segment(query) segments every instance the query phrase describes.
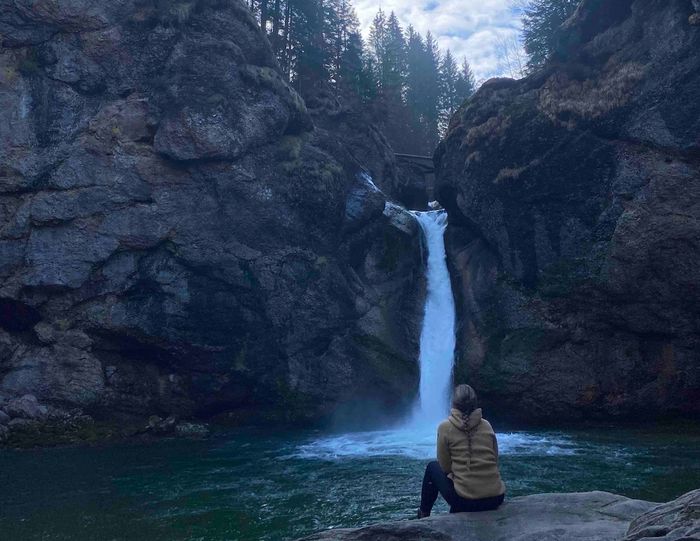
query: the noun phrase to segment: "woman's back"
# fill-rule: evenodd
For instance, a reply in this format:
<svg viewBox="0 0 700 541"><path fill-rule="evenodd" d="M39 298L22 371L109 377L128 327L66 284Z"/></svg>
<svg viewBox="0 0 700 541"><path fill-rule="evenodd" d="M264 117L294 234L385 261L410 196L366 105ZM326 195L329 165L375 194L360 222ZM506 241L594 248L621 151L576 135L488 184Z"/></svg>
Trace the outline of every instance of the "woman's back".
<svg viewBox="0 0 700 541"><path fill-rule="evenodd" d="M482 416L482 410L477 407L477 394L469 385L461 384L454 389L452 400L453 408L448 419L440 424L438 428L437 449L438 461L431 461L426 467L421 489L421 503L417 513L418 519L429 516L440 493L450 506L450 512L476 512L496 509L503 503L505 495L505 486L501 479L498 467L498 450L497 441L492 427Z"/></svg>
<svg viewBox="0 0 700 541"><path fill-rule="evenodd" d="M504 494L505 486L501 479L498 467L498 449L495 434L489 422L482 418L482 409L476 409L467 418L459 410L453 409L448 419L441 423L438 429L438 461L442 469L453 481L456 492L465 499L478 499L495 497Z"/></svg>

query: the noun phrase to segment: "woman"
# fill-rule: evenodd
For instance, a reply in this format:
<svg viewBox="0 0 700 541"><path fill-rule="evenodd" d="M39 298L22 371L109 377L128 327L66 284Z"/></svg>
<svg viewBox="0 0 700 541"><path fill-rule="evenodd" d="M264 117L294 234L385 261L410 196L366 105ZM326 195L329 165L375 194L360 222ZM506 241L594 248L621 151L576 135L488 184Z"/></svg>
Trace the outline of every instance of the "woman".
<svg viewBox="0 0 700 541"><path fill-rule="evenodd" d="M498 448L495 434L489 422L482 418L482 410L477 407L477 395L469 385L464 384L456 387L454 391L450 416L438 426L437 451L438 461L430 462L426 468L422 486L421 503L418 513L418 518L429 517L439 492L450 506L450 513L492 510L500 506L504 499L505 486L501 479L498 466Z"/></svg>

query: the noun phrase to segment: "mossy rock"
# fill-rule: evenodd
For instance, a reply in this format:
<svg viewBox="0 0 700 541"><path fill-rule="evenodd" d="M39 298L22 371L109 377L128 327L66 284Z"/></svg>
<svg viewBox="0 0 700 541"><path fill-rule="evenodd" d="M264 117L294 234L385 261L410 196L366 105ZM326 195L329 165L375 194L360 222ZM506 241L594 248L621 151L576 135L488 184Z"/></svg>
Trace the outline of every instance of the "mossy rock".
<svg viewBox="0 0 700 541"><path fill-rule="evenodd" d="M41 69L38 57L36 52L34 49L30 49L27 55L19 62L17 70L21 74L26 77L31 77L36 75L40 73Z"/></svg>
<svg viewBox="0 0 700 541"><path fill-rule="evenodd" d="M522 328L508 331L500 330L488 337L487 344L487 352L483 364L478 373L479 383L483 390L492 391L506 388L512 382L513 378L518 378L528 374L531 366L536 360L539 353L548 343L546 330L538 328ZM455 368L455 376L461 378L460 381L467 381L474 378L474 374L470 374L465 362L458 362Z"/></svg>
<svg viewBox="0 0 700 541"><path fill-rule="evenodd" d="M575 259L561 259L545 269L538 278L538 289L544 297L569 297L575 291L580 288L587 282L586 269L586 261Z"/></svg>
<svg viewBox="0 0 700 541"><path fill-rule="evenodd" d="M243 345L235 356L233 362L232 366L234 371L239 372L243 372L248 370L247 364L248 348L248 339L247 337Z"/></svg>
<svg viewBox="0 0 700 541"><path fill-rule="evenodd" d="M270 412L272 417L280 417L292 422L300 422L308 420L317 405L312 397L294 390L289 387L286 381L279 379L275 383L275 390L279 398L279 407L275 407L274 412Z"/></svg>
<svg viewBox="0 0 700 541"><path fill-rule="evenodd" d="M302 149L304 142L302 138L298 136L284 136L280 141L278 147L278 157L285 162L298 162L300 158Z"/></svg>
<svg viewBox="0 0 700 541"><path fill-rule="evenodd" d="M398 373L404 374L417 373L417 367L416 363L405 357L396 354L396 352L380 339L374 336L365 334L355 334L352 338L355 343L362 348L369 351L368 355L364 356L367 368L384 380L390 382L396 379Z"/></svg>
<svg viewBox="0 0 700 541"><path fill-rule="evenodd" d="M382 252L381 257L378 263L379 268L387 272L393 272L397 270L399 263L404 257L409 250L413 247L411 242L407 243L405 235L401 235L394 229L386 228L383 235Z"/></svg>
<svg viewBox="0 0 700 541"><path fill-rule="evenodd" d="M252 288L260 288L260 283L251 267L251 264L247 261L240 261L239 266L244 276L251 287Z"/></svg>
<svg viewBox="0 0 700 541"><path fill-rule="evenodd" d="M89 420L46 422L30 422L23 425L12 427L4 446L15 448L28 448L89 443L95 443L124 436L114 425L94 422Z"/></svg>

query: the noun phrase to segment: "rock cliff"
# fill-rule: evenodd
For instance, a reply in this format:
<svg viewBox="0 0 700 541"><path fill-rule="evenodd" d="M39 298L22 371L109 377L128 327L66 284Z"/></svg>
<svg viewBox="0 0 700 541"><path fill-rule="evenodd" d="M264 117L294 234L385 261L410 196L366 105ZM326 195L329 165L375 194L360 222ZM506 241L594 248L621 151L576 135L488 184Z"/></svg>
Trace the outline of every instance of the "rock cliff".
<svg viewBox="0 0 700 541"><path fill-rule="evenodd" d="M555 420L615 416L638 419L667 414L700 415L700 99L700 27L693 25L695 10L690 0L622 0L614 2L584 0L565 26L564 38L546 68L521 80L499 79L489 80L453 117L447 136L436 152L438 198L450 212L449 253L459 311L457 378L474 384L492 413L542 420Z"/></svg>
<svg viewBox="0 0 700 541"><path fill-rule="evenodd" d="M369 170L376 184L390 192L397 178L393 154L378 130L329 99L309 107L281 77L270 47L243 3L236 0L196 0L174 3L145 0L12 0L0 8L0 410L27 403L36 415L14 413L23 424L61 417L74 408L97 419L143 418L151 414L191 417L246 413L247 419L317 417L356 407L396 410L409 401L417 386L417 342L423 284L417 224L396 212L384 213L386 196L358 173Z"/></svg>

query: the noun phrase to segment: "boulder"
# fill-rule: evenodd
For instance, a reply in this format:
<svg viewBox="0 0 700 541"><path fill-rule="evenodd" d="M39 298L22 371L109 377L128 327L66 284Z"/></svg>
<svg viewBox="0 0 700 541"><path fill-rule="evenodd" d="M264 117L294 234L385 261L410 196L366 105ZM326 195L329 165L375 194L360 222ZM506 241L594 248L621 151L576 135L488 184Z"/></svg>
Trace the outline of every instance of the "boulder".
<svg viewBox="0 0 700 541"><path fill-rule="evenodd" d="M37 420L45 417L48 411L47 407L40 404L35 396L27 393L26 395L10 400L5 407L7 413L10 417L28 420Z"/></svg>
<svg viewBox="0 0 700 541"><path fill-rule="evenodd" d="M687 541L694 540L700 540L700 489L691 492L671 502L657 506L632 521L626 536L623 541L643 541L651 539L662 541L683 540Z"/></svg>
<svg viewBox="0 0 700 541"><path fill-rule="evenodd" d="M519 541L618 541L625 533L631 521L657 504L636 500L605 492L554 494L540 494L509 499L496 511L431 516L425 519L385 523L354 529L340 529L323 532L304 538L305 541L422 541L430 539L436 541L494 541L498 540Z"/></svg>
<svg viewBox="0 0 700 541"><path fill-rule="evenodd" d="M206 425L202 423L184 422L179 422L175 428L175 432L178 436L190 438L199 438L206 437L209 433L209 429Z"/></svg>
<svg viewBox="0 0 700 541"><path fill-rule="evenodd" d="M34 328L36 335L40 342L44 344L50 344L56 341L55 331L52 326L43 322L39 322Z"/></svg>
<svg viewBox="0 0 700 541"><path fill-rule="evenodd" d="M388 218L391 225L404 232L409 234L413 234L419 230L419 225L414 215L413 215L403 207L388 201L384 207L383 214Z"/></svg>
<svg viewBox="0 0 700 541"><path fill-rule="evenodd" d="M357 178L347 198L345 208L344 218L346 230L351 231L356 230L366 225L381 215L385 205L386 198L378 188L374 184L370 176L365 173L361 173Z"/></svg>
<svg viewBox="0 0 700 541"><path fill-rule="evenodd" d="M691 25L693 25L700 26L700 1L698 0L692 0L694 9L695 9L696 13L691 14L689 18L689 21Z"/></svg>
<svg viewBox="0 0 700 541"><path fill-rule="evenodd" d="M140 433L146 433L160 435L170 435L175 431L177 423L177 418L174 416L170 416L164 419L162 417L155 415L150 416L146 425Z"/></svg>
<svg viewBox="0 0 700 541"><path fill-rule="evenodd" d="M17 417L12 419L8 424L7 427L10 431L22 430L35 431L39 431L41 427L41 423L39 420L22 418Z"/></svg>

